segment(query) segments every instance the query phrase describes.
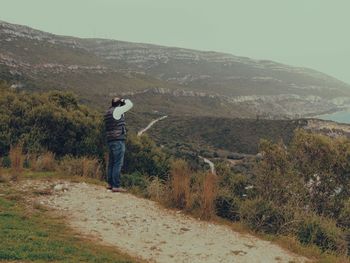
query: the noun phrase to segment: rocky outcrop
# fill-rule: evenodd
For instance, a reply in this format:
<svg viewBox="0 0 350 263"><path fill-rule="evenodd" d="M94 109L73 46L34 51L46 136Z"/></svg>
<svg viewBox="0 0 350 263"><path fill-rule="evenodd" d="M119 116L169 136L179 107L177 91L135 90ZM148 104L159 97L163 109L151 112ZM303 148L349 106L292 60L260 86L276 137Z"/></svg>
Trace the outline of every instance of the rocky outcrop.
<svg viewBox="0 0 350 263"><path fill-rule="evenodd" d="M24 26L0 22L0 76L12 76L10 83L17 87L25 87L26 80L39 86L60 87L72 87L79 91L88 87L93 87L81 93L95 93L88 96L94 96L97 89L99 94L121 93L125 96L136 96L149 93L167 95L167 99L183 97L196 98L199 104L207 98L222 103L223 107L240 106L245 107L247 111L266 118L310 116L339 110L350 106L350 86L325 74L309 69L289 66L266 60L258 60L210 51L200 51L188 49L101 39L84 39L54 35ZM138 84L142 78L142 86Z"/></svg>

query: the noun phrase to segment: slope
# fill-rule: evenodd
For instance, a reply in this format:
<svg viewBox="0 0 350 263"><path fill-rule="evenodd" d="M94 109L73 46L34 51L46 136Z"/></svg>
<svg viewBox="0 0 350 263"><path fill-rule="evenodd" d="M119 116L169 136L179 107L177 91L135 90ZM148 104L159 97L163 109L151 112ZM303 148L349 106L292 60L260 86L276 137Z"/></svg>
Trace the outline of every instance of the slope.
<svg viewBox="0 0 350 263"><path fill-rule="evenodd" d="M0 22L0 76L18 88L34 90L72 90L81 95L82 99L93 105L100 106L105 105L113 95L135 96L136 100L140 100L140 112L151 110L160 111L166 114L178 111L176 106L181 103L184 114L209 115L211 106L215 104L216 116L237 116L243 112L242 117L261 115L265 118L280 118L310 115L339 110L350 105L350 90L348 85L322 73L309 69L293 67L270 61L260 61L217 52L209 52L101 39L82 39L73 37L59 36L23 26ZM145 95L148 100L142 100Z"/></svg>

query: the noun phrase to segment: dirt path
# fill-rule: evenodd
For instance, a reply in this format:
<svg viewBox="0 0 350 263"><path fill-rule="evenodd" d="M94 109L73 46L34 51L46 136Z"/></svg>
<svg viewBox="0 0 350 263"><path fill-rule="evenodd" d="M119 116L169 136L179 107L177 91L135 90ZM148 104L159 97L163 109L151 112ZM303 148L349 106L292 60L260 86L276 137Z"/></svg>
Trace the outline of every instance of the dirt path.
<svg viewBox="0 0 350 263"><path fill-rule="evenodd" d="M205 263L228 262L305 262L304 258L294 255L269 242L260 240L252 236L239 234L227 227L197 220L187 216L178 211L164 209L154 202L134 196L130 194L113 193L106 190L101 186L91 185L83 183L66 183L55 185L55 194L39 198L40 203L60 211L67 216L71 226L85 235L90 235L94 236L103 242L112 245L129 254L151 262L179 263L184 262L194 263L198 262Z"/></svg>
<svg viewBox="0 0 350 263"><path fill-rule="evenodd" d="M169 116L163 116L150 122L147 127L143 129L138 132L137 136L140 136L153 126L153 125L159 121L160 121L168 117Z"/></svg>
<svg viewBox="0 0 350 263"><path fill-rule="evenodd" d="M201 156L198 157L201 159L210 166L210 169L211 173L215 174L216 172L215 168L215 164L211 161L208 159Z"/></svg>

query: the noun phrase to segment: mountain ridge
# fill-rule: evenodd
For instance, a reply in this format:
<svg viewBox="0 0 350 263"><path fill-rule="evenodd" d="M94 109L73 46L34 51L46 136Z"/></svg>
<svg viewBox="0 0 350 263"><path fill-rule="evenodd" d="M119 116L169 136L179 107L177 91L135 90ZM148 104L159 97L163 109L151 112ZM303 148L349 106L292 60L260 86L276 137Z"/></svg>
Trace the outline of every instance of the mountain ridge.
<svg viewBox="0 0 350 263"><path fill-rule="evenodd" d="M177 101L176 96L186 97L191 96L195 98L197 106L202 115L208 110L202 98L207 97L219 107L218 116L226 116L239 117L241 111L252 117L259 115L269 118L279 118L314 115L335 111L350 105L350 85L323 73L305 67L294 67L268 60L258 60L215 51L199 51L192 49L180 48L115 40L84 38L56 35L20 25L0 21L0 78L7 80L16 87L28 87L29 82L33 90L57 89L62 90L73 90L84 97L93 104L103 105L111 94L129 94L137 100L145 93L158 94L160 101ZM176 111L174 106L166 109L166 102L159 107L166 110L165 115ZM159 100L154 103L150 97L149 103L159 104ZM150 106L143 105L141 111Z"/></svg>

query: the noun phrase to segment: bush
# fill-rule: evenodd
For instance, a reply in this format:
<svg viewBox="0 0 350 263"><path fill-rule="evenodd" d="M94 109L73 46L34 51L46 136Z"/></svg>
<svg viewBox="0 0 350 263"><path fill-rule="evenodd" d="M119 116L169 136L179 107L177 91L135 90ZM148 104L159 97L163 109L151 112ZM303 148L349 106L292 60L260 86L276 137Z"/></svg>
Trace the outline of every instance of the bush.
<svg viewBox="0 0 350 263"><path fill-rule="evenodd" d="M139 137L129 134L126 143L126 151L124 161L123 172L129 174L136 172L138 172L145 175L158 177L164 180L168 179L170 165L169 161L169 157L159 148L155 144L150 138L145 135Z"/></svg>
<svg viewBox="0 0 350 263"><path fill-rule="evenodd" d="M249 180L248 180L246 175L238 174L231 174L231 175L225 178L219 175L221 188L227 189L231 194L233 196L241 199L244 198L248 197L252 195L248 189L251 189L247 186L252 186L249 184Z"/></svg>
<svg viewBox="0 0 350 263"><path fill-rule="evenodd" d="M121 177L121 183L122 187L129 188L137 188L141 190L142 191L146 190L148 185L148 181L146 177L140 173L139 172L135 172L131 174L123 174Z"/></svg>
<svg viewBox="0 0 350 263"><path fill-rule="evenodd" d="M338 221L339 225L350 230L350 199L349 199L345 201L343 206L340 212L340 214L338 218ZM350 242L349 243L350 245Z"/></svg>
<svg viewBox="0 0 350 263"><path fill-rule="evenodd" d="M7 182L7 178L5 177L3 173L3 169L1 165L0 166L0 183L4 183Z"/></svg>
<svg viewBox="0 0 350 263"><path fill-rule="evenodd" d="M11 167L12 179L14 180L18 179L17 178L21 173L23 169L24 156L23 153L22 145L18 144L19 145L11 146L9 154L10 159L11 163Z"/></svg>
<svg viewBox="0 0 350 263"><path fill-rule="evenodd" d="M80 158L75 158L71 156L65 156L59 163L59 165L58 170L64 175L78 176L85 177L100 179L102 178L101 165L100 167L99 161L95 158L82 157Z"/></svg>
<svg viewBox="0 0 350 263"><path fill-rule="evenodd" d="M287 210L280 207L276 207L272 202L259 198L255 198L257 199L247 200L242 202L240 208L240 217L242 221L252 229L256 231L259 231L270 234L277 234L285 231L284 226L289 224L293 219L293 213Z"/></svg>
<svg viewBox="0 0 350 263"><path fill-rule="evenodd" d="M257 193L262 199L274 202L277 206L281 205L282 206L287 203L294 204L298 204L305 200L306 192L304 179L300 176L293 163L294 158L290 154L287 147L281 142L274 144L268 141L262 140L260 146L260 150L263 154L262 160L257 162L256 166L254 169L254 186L257 191Z"/></svg>
<svg viewBox="0 0 350 263"><path fill-rule="evenodd" d="M329 250L334 251L340 254L346 254L347 250L347 243L345 239L345 236L342 230L336 226L336 224L334 220L318 216L314 214L306 214L301 217L301 222L299 225L297 232L297 236L300 242L305 245L313 244L318 246L323 251Z"/></svg>
<svg viewBox="0 0 350 263"><path fill-rule="evenodd" d="M76 156L88 155L101 157L103 152L102 129L102 117L100 113L88 109L84 106L78 104L76 97L69 93L58 92L38 93L29 93L13 91L7 88L0 89L0 156L7 155L10 149L10 145L14 143L22 142L23 146L24 152L33 152L37 153L45 149L52 152L59 157L68 154Z"/></svg>
<svg viewBox="0 0 350 263"><path fill-rule="evenodd" d="M152 200L163 203L167 203L169 201L168 198L168 190L169 190L167 186L162 180L157 177L154 177L149 184L147 188L147 197L151 199Z"/></svg>
<svg viewBox="0 0 350 263"><path fill-rule="evenodd" d="M1 163L2 167L6 168L10 168L11 166L11 161L9 156L4 156L1 161Z"/></svg>
<svg viewBox="0 0 350 263"><path fill-rule="evenodd" d="M253 189L247 189L251 184L249 180L246 175L234 172L227 163L221 162L216 165L216 170L218 178L219 190L218 196L215 203L216 207L217 215L224 218L234 221L240 220L240 215L239 211L242 200L254 196L252 192Z"/></svg>
<svg viewBox="0 0 350 263"><path fill-rule="evenodd" d="M221 191L221 192L218 196L215 202L216 208L216 212L218 216L228 219L232 221L239 221L240 219L240 212L239 214L241 200L239 198L235 197L229 192L223 193L225 191Z"/></svg>
<svg viewBox="0 0 350 263"><path fill-rule="evenodd" d="M349 197L350 177L348 176L350 169L350 140L342 137L336 138L331 138L323 135L310 133L300 130L296 131L289 150L293 163L294 167L299 177L303 179L307 188L307 198L308 204L317 214L337 217L341 208L341 203Z"/></svg>
<svg viewBox="0 0 350 263"><path fill-rule="evenodd" d="M43 172L48 171L55 171L56 169L56 164L55 155L51 152L47 152L42 154L41 155L32 157L29 163L30 163L30 167L32 169L30 170Z"/></svg>

